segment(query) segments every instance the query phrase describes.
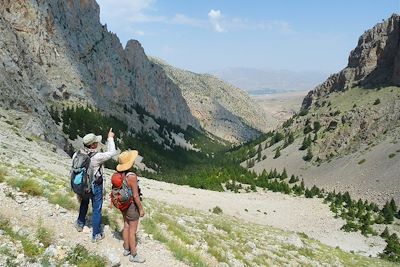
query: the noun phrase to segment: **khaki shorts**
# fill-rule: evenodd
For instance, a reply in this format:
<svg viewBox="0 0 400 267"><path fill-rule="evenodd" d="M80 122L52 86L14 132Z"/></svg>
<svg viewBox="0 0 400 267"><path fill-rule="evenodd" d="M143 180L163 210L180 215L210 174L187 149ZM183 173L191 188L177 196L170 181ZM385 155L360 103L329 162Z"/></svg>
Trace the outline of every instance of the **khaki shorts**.
<svg viewBox="0 0 400 267"><path fill-rule="evenodd" d="M123 212L122 213L126 220L130 221L134 221L138 220L140 216L139 213L139 212L135 204L136 203L132 203L129 207L128 209Z"/></svg>

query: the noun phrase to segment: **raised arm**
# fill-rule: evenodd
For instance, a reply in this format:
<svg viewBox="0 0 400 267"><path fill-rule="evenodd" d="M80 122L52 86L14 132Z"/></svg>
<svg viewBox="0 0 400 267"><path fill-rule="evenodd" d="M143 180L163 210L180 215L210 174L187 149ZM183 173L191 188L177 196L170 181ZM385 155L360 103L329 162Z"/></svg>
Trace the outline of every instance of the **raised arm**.
<svg viewBox="0 0 400 267"><path fill-rule="evenodd" d="M115 134L112 132L112 128L111 127L108 134L107 143L107 151L105 152L98 153L94 156L96 160L99 164L102 164L116 155L117 155L117 151L115 145L114 138Z"/></svg>

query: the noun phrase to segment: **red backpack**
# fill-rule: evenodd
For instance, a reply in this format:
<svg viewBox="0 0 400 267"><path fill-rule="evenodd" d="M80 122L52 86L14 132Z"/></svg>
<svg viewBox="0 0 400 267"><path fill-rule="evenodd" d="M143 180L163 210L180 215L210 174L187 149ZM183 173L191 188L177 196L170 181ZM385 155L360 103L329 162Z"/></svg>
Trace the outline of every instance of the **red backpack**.
<svg viewBox="0 0 400 267"><path fill-rule="evenodd" d="M121 211L124 211L129 208L133 201L133 193L126 180L127 175L124 173L115 172L112 176L111 180L112 184L112 189L110 194L110 198L113 205Z"/></svg>

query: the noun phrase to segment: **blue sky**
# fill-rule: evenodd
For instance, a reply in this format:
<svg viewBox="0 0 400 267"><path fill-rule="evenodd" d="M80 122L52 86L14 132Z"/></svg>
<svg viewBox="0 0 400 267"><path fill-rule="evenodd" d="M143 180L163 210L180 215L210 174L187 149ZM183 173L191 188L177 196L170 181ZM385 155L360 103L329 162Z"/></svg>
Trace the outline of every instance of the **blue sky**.
<svg viewBox="0 0 400 267"><path fill-rule="evenodd" d="M107 24L109 30L116 33L124 46L129 39L136 39L141 42L147 54L161 58L174 66L197 72L207 72L228 67L243 67L263 69L283 69L299 71L318 71L328 73L336 72L346 66L349 53L356 45L359 36L365 31L392 14L400 12L400 0L337 0L333 1L315 0L263 0L242 1L236 0L97 0L101 9L101 22Z"/></svg>

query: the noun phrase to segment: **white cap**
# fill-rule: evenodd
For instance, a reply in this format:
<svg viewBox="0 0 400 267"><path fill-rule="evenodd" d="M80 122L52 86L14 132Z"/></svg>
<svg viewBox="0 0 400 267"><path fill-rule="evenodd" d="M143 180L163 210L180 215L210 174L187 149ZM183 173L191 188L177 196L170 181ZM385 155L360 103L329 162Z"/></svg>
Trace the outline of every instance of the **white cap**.
<svg viewBox="0 0 400 267"><path fill-rule="evenodd" d="M91 133L88 134L83 137L83 144L86 146L88 146L94 143L100 143L102 139L102 136L101 135L97 136L95 134Z"/></svg>

